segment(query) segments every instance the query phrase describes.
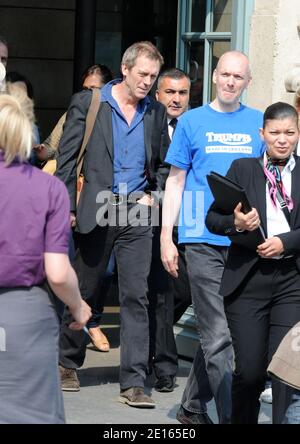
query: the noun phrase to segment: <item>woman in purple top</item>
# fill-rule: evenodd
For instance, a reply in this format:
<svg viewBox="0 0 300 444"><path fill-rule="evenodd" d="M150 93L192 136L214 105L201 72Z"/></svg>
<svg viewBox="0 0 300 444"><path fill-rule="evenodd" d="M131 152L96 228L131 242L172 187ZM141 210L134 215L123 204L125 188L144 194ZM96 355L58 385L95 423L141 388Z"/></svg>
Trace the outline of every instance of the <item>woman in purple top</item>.
<svg viewBox="0 0 300 444"><path fill-rule="evenodd" d="M54 308L43 286L46 277L53 291L71 310L75 320L69 327L76 330L82 329L90 316L90 309L81 298L78 287L77 278L68 260L69 216L69 199L64 185L57 178L50 176L31 166L25 159L29 156L32 143L32 126L26 112L28 98L19 95L18 99L6 94L0 94L0 282L0 423L64 423L64 412L58 367L58 340L59 328Z"/></svg>

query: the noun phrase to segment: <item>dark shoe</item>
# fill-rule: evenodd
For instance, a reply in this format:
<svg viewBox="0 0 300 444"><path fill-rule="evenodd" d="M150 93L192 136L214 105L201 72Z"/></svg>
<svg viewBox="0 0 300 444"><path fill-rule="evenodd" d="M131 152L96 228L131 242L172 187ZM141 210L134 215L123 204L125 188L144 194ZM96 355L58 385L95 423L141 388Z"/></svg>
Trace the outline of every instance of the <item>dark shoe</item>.
<svg viewBox="0 0 300 444"><path fill-rule="evenodd" d="M175 376L168 375L164 375L166 376L159 377L155 383L154 387L156 391L161 392L172 392L174 389L176 380Z"/></svg>
<svg viewBox="0 0 300 444"><path fill-rule="evenodd" d="M59 366L60 373L61 379L61 388L63 391L67 391L74 392L80 391L80 384L78 379L77 374L75 369L70 369Z"/></svg>
<svg viewBox="0 0 300 444"><path fill-rule="evenodd" d="M140 387L131 387L131 388L124 390L120 392L119 401L120 402L126 404L133 407L142 408L154 408L155 406L155 402L149 396L144 393L144 388Z"/></svg>
<svg viewBox="0 0 300 444"><path fill-rule="evenodd" d="M180 407L177 413L176 417L179 422L183 424L213 424L213 422L210 418L207 413L194 413L187 410L180 406Z"/></svg>

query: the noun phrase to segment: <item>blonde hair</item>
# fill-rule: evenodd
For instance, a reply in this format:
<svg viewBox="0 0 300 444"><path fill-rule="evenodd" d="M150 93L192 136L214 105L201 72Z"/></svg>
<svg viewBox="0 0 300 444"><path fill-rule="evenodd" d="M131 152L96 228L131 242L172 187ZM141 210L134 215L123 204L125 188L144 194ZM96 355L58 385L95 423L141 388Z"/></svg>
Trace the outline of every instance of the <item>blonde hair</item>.
<svg viewBox="0 0 300 444"><path fill-rule="evenodd" d="M20 106L23 111L27 116L31 123L34 124L35 120L34 107L34 103L32 99L28 97L26 86L24 83L19 81L15 82L9 82L9 80L6 84L5 91L8 94L14 97L19 102Z"/></svg>
<svg viewBox="0 0 300 444"><path fill-rule="evenodd" d="M14 160L16 156L19 156L20 160L24 160L29 157L32 146L32 129L31 112L28 101L23 95L21 89L20 89L11 93L11 95L4 93L0 94L0 147L4 152L5 162L9 165ZM24 93L27 97L25 90Z"/></svg>

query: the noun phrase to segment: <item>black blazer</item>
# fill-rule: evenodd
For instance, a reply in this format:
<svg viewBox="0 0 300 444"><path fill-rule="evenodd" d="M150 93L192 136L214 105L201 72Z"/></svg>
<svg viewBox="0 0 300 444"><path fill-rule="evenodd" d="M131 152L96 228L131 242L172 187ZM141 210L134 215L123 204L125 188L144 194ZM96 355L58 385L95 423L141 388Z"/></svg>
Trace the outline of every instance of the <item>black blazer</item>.
<svg viewBox="0 0 300 444"><path fill-rule="evenodd" d="M72 98L64 127L63 135L60 141L56 175L65 183L69 193L71 204L71 211L76 213L77 226L75 230L84 233L88 233L97 225L96 214L103 205L103 201L97 203L97 193L105 191L109 194L112 190L113 182L113 163L114 159L112 125L112 113L110 105L106 102L102 102L96 120L95 125L87 146L83 167L83 172L85 180L79 203L76 210L76 162L84 135L86 115L91 101L92 93L89 89L75 94ZM151 102L144 116L144 137L146 149L147 177L151 190L163 190L169 170L168 165L164 161L169 143L168 138L166 110L164 106L150 98ZM101 214L105 213L102 207ZM104 203L107 207L107 199Z"/></svg>
<svg viewBox="0 0 300 444"><path fill-rule="evenodd" d="M256 208L260 216L262 227L267 234L266 207L266 181L260 158L243 158L234 161L228 171L227 176L245 188L250 203L252 207ZM220 294L226 296L232 294L243 281L259 258L257 253L232 242L228 252L228 258L225 267L221 283ZM278 236L283 242L285 254L294 254L298 270L300 271L300 159L295 155L296 165L292 172L292 197L294 204L294 208L291 214L290 226L292 230L288 233L280 234ZM243 236L243 234L237 232L234 225L234 215L221 215L214 202L208 212L206 219L206 224L209 230L215 234Z"/></svg>

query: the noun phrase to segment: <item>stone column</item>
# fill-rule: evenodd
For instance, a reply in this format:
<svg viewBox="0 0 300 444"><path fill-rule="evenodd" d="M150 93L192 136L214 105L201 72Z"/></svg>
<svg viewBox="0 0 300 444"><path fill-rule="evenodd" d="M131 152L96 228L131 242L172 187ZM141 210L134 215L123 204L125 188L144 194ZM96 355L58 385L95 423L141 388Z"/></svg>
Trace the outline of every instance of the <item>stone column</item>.
<svg viewBox="0 0 300 444"><path fill-rule="evenodd" d="M94 65L95 53L95 44L96 22L96 18L97 4L96 0L76 0L75 38L74 59L74 92L81 90L82 77L83 71L89 66Z"/></svg>
<svg viewBox="0 0 300 444"><path fill-rule="evenodd" d="M286 91L288 90L295 89L295 85L300 84L299 69L300 55L300 37L299 33L300 19L300 4L299 0L256 0L254 11L251 22L249 55L253 78L252 84L248 88L247 101L248 105L263 110L272 103L279 101L285 101L292 104L294 95L293 91Z"/></svg>

